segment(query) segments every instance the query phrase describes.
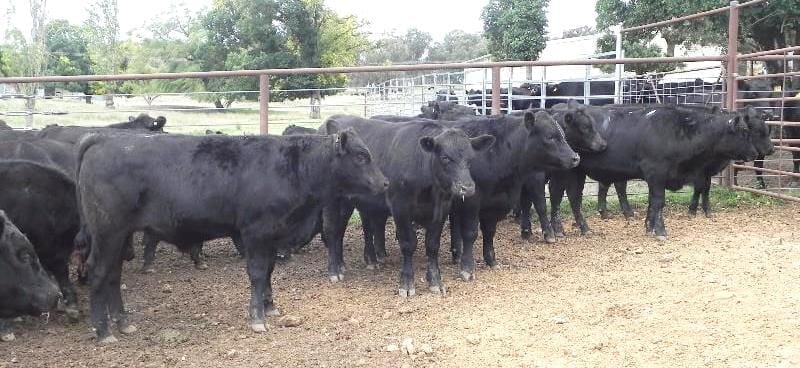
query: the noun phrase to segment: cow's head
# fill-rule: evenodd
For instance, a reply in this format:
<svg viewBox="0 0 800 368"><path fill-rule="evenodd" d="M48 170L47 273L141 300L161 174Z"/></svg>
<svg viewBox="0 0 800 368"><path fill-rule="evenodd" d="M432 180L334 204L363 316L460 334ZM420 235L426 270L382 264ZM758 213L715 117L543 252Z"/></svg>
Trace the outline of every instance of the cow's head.
<svg viewBox="0 0 800 368"><path fill-rule="evenodd" d="M529 111L524 114L523 120L527 133L524 163L526 165L544 169L570 169L577 166L580 159L577 153L573 151L566 140L564 131L551 115L543 111L534 112Z"/></svg>
<svg viewBox="0 0 800 368"><path fill-rule="evenodd" d="M722 125L722 136L716 139L715 153L735 160L744 161L751 161L757 158L759 154L752 142L752 132L743 115L735 112L735 114L725 112L713 113L708 113L696 113L691 117L687 117L684 119L694 119L699 121L706 120L716 120L716 124ZM713 117L708 117L708 115L713 115Z"/></svg>
<svg viewBox="0 0 800 368"><path fill-rule="evenodd" d="M431 167L436 185L439 189L458 197L468 197L475 194L475 183L470 175L469 164L476 154L487 150L495 143L495 137L490 135L482 135L470 139L463 130L448 128L435 136L425 136L419 139L420 148L431 155Z"/></svg>
<svg viewBox="0 0 800 368"><path fill-rule="evenodd" d="M386 190L389 184L388 180L381 171L372 156L367 146L359 136L352 128L340 129L334 120L328 120L324 127L328 134L332 136L334 153L331 164L333 168L334 180L336 180L338 189L343 191L344 195L367 194L377 194Z"/></svg>
<svg viewBox="0 0 800 368"><path fill-rule="evenodd" d="M607 146L606 140L600 135L596 129L595 119L588 113L586 106L578 103L571 99L568 104L567 109L561 112L564 130L569 144L575 150L581 152L590 152L595 153L604 151Z"/></svg>
<svg viewBox="0 0 800 368"><path fill-rule="evenodd" d="M11 317L21 314L36 315L50 310L54 308L60 296L58 287L42 267L32 245L25 236L8 218L4 212L0 209L0 295L4 295L0 300L0 318Z"/></svg>
<svg viewBox="0 0 800 368"><path fill-rule="evenodd" d="M773 154L775 150L772 142L770 138L770 130L765 121L765 117L763 113L758 111L752 107L747 107L744 111L740 113L742 118L749 129L750 133L750 137L752 144L760 156L765 156Z"/></svg>

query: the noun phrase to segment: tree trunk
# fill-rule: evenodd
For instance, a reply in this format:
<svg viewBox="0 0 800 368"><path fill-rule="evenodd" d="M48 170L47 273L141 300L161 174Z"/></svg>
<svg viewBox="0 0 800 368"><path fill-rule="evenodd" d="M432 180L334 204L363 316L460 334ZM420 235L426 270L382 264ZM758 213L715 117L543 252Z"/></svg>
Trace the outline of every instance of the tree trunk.
<svg viewBox="0 0 800 368"><path fill-rule="evenodd" d="M33 127L33 123L34 121L33 117L33 113L35 109L35 105L36 101L35 96L35 89L34 91L34 97L30 97L26 98L25 106L26 110L29 114L26 115L26 127L31 128Z"/></svg>
<svg viewBox="0 0 800 368"><path fill-rule="evenodd" d="M525 71L526 69L526 81L531 81L533 78L533 67L531 66L526 66Z"/></svg>
<svg viewBox="0 0 800 368"><path fill-rule="evenodd" d="M114 103L114 99L113 94L106 94L105 97L105 107L110 109L114 109L115 108Z"/></svg>
<svg viewBox="0 0 800 368"><path fill-rule="evenodd" d="M321 95L319 90L314 90L310 99L310 118L315 119L321 119L321 110L320 106L321 102Z"/></svg>
<svg viewBox="0 0 800 368"><path fill-rule="evenodd" d="M214 100L214 102L215 108L220 109L222 109L226 106L224 106L219 98L218 98Z"/></svg>
<svg viewBox="0 0 800 368"><path fill-rule="evenodd" d="M92 95L88 95L88 94L84 96L85 102L87 104L92 104Z"/></svg>
<svg viewBox="0 0 800 368"><path fill-rule="evenodd" d="M675 43L668 40L667 41L666 56L669 57L674 57L675 55L675 51L676 45Z"/></svg>

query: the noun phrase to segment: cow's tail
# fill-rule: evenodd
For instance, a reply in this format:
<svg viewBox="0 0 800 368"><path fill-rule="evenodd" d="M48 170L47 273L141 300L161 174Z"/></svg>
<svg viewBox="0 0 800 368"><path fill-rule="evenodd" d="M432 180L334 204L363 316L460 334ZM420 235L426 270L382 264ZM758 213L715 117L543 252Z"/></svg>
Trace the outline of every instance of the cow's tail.
<svg viewBox="0 0 800 368"><path fill-rule="evenodd" d="M80 178L80 174L84 157L87 151L93 146L103 140L103 135L93 133L84 136L78 143L77 147L75 181L77 205L80 223L80 229L74 240L74 243L77 255L76 259L78 265L80 281L86 282L87 262L91 249L92 242L91 237L87 230L85 222L85 215L83 212L80 187L81 187Z"/></svg>
<svg viewBox="0 0 800 368"><path fill-rule="evenodd" d="M79 178L80 173L82 165L83 158L86 152L93 146L103 140L103 136L99 134L91 133L82 137L79 141L77 147L78 152L76 156L76 174L75 172L76 185Z"/></svg>

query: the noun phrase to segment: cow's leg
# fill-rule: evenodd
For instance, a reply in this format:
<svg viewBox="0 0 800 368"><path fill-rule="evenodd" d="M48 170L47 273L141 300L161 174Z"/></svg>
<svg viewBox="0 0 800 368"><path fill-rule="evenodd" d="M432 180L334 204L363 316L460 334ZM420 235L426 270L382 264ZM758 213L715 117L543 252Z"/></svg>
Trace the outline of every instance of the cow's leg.
<svg viewBox="0 0 800 368"><path fill-rule="evenodd" d="M615 190L616 190L620 207L626 220L630 220L634 217L634 213L628 199L627 188L628 181L625 180L621 181L614 182Z"/></svg>
<svg viewBox="0 0 800 368"><path fill-rule="evenodd" d="M426 248L426 253L428 264L426 276L426 280L431 291L442 295L446 294L446 290L442 280L441 273L439 266L439 256L441 236L443 228L443 221L432 221L426 228L425 240Z"/></svg>
<svg viewBox="0 0 800 368"><path fill-rule="evenodd" d="M377 266L383 265L387 256L386 245L386 237L385 232L388 214L378 214L373 221L373 233L374 245L376 254Z"/></svg>
<svg viewBox="0 0 800 368"><path fill-rule="evenodd" d="M68 259L60 259L52 264L45 265L46 268L52 273L58 284L63 297L64 307L64 311L71 322L77 322L80 315L77 303L77 293L69 278L69 266Z"/></svg>
<svg viewBox="0 0 800 368"><path fill-rule="evenodd" d="M533 183L526 183L521 192L517 210L518 212L518 220L520 225L521 237L526 240L531 238L532 233L531 214L532 198L530 197L535 196L529 188L533 186ZM538 207L537 212L538 214Z"/></svg>
<svg viewBox="0 0 800 368"><path fill-rule="evenodd" d="M372 270L376 268L377 260L377 255L374 246L374 222L372 214L361 210L359 210L364 241L364 261L366 265L366 268Z"/></svg>
<svg viewBox="0 0 800 368"><path fill-rule="evenodd" d="M393 214L396 226L396 230L402 254L402 267L400 277L399 295L402 297L409 297L415 295L413 261L413 255L415 251L417 243L416 233L413 224L409 215L403 214Z"/></svg>
<svg viewBox="0 0 800 368"><path fill-rule="evenodd" d="M246 258L246 248L245 248L241 239L241 236L237 235L233 235L235 236L232 236L232 241L236 250L238 255L243 259Z"/></svg>
<svg viewBox="0 0 800 368"><path fill-rule="evenodd" d="M15 335L11 326L8 324L2 319L0 319L0 342L10 342L15 340Z"/></svg>
<svg viewBox="0 0 800 368"><path fill-rule="evenodd" d="M586 176L581 174L575 176L575 180L572 180L568 188L567 194L569 198L570 205L576 225L578 226L582 235L586 235L591 231L582 213L582 197L585 184Z"/></svg>
<svg viewBox="0 0 800 368"><path fill-rule="evenodd" d="M705 176L704 179L704 184L703 190L701 194L702 207L704 214L707 218L711 218L712 215L709 198L711 186L711 176Z"/></svg>
<svg viewBox="0 0 800 368"><path fill-rule="evenodd" d="M275 251L264 249L271 246L263 243L263 239L261 239L243 234L244 245L247 250L247 271L251 285L251 297L249 307L249 324L251 329L257 333L262 333L267 331L267 326L265 323L265 306L268 271L268 253Z"/></svg>
<svg viewBox="0 0 800 368"><path fill-rule="evenodd" d="M155 236L146 231L143 232L142 242L144 247L143 258L143 264L140 272L147 273L155 273L154 263L155 255L157 247L159 240Z"/></svg>
<svg viewBox="0 0 800 368"><path fill-rule="evenodd" d="M458 212L459 211L451 210L449 217L450 235L451 233L450 242L450 247L452 259L453 263L457 265L460 260L462 255L463 245L462 243L461 224L460 216Z"/></svg>
<svg viewBox="0 0 800 368"><path fill-rule="evenodd" d="M323 221L323 230L328 247L328 271L331 282L342 281L344 277L343 266L341 262L343 250L343 239L347 224L353 209L352 205L348 204L343 200L336 200L330 205L325 207L323 211L324 220Z"/></svg>
<svg viewBox="0 0 800 368"><path fill-rule="evenodd" d="M763 171L759 170L755 170L756 178L759 188L764 189L766 188L766 184L764 179L763 176ZM764 167L764 162L765 156L761 155L759 155L759 157L753 162L753 166L756 168L763 169ZM794 155L797 152L793 152Z"/></svg>
<svg viewBox="0 0 800 368"><path fill-rule="evenodd" d="M477 237L479 225L478 206L469 206L469 208L465 207L459 210L458 218L461 243L461 249L459 270L461 278L465 281L475 280L476 276L476 264L474 256L474 244Z"/></svg>
<svg viewBox="0 0 800 368"><path fill-rule="evenodd" d="M696 217L698 207L700 199L701 194L704 189L700 184L696 182L693 188L693 193L690 202L688 210L688 217L692 218Z"/></svg>
<svg viewBox="0 0 800 368"><path fill-rule="evenodd" d="M130 238L130 234L122 234L114 226L107 226L113 230L102 230L92 233L92 247L89 257L90 305L90 316L97 338L97 344L109 344L117 341L110 329L109 311L111 313L111 302L114 285L119 289L119 280L113 280L113 276L120 277L119 271L122 266L122 255L123 249Z"/></svg>
<svg viewBox="0 0 800 368"><path fill-rule="evenodd" d="M556 243L556 237L554 231L547 213L547 208L545 192L545 181L537 182L532 192L533 206L537 214L544 239L548 243ZM530 214L528 214L528 218L530 218Z"/></svg>
<svg viewBox="0 0 800 368"><path fill-rule="evenodd" d="M196 269L200 270L204 270L208 269L208 265L206 261L204 256L202 255L202 251L203 243L199 242L191 246L189 253L192 260L194 264Z"/></svg>
<svg viewBox="0 0 800 368"><path fill-rule="evenodd" d="M608 212L607 205L607 199L608 191L611 186L605 183L598 182L598 197L597 201L598 211L602 219L610 219L611 217Z"/></svg>
<svg viewBox="0 0 800 368"><path fill-rule="evenodd" d="M663 209L665 202L665 187L663 183L651 181L648 181L649 193L649 203L648 216L652 231L657 240L667 240L667 235L663 218Z"/></svg>
<svg viewBox="0 0 800 368"><path fill-rule="evenodd" d="M495 218L480 218L480 226L483 242L483 250L484 262L488 267L493 268L497 265L493 242L496 231L497 222Z"/></svg>
<svg viewBox="0 0 800 368"><path fill-rule="evenodd" d="M273 296L273 291L271 281L271 277L274 269L276 258L276 251L271 247L265 250L266 254L266 287L264 293L264 298L263 300L266 316L280 316L280 311L275 306Z"/></svg>
<svg viewBox="0 0 800 368"><path fill-rule="evenodd" d="M560 208L566 188L566 181L560 175L557 177L555 176L551 179L549 187L550 191L550 199L551 205L550 209L551 223L554 233L556 237L565 237L562 220L560 213Z"/></svg>
<svg viewBox="0 0 800 368"><path fill-rule="evenodd" d="M122 297L121 283L122 265L122 261L120 261L117 266L111 270L109 279L110 283L109 311L112 321L116 322L119 331L123 334L131 334L137 331L137 328L128 321L128 314L125 309Z"/></svg>

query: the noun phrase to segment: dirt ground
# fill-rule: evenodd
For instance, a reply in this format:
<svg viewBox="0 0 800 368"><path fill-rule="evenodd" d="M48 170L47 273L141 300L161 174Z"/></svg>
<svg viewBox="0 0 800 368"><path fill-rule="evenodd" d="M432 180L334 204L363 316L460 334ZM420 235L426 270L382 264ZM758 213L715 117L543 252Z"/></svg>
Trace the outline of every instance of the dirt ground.
<svg viewBox="0 0 800 368"><path fill-rule="evenodd" d="M415 257L418 296L403 301L396 295L399 257L393 234L389 233L389 264L376 272L362 266L360 228L348 230L346 255L349 268L344 283L331 284L326 276L325 249L318 241L274 272L275 301L284 314L300 318L300 327L278 327L278 318L270 318L271 332L261 335L252 334L245 323L249 289L243 265L227 240L207 244L206 251L211 257L208 271L194 270L188 258L163 245L158 255L158 273L146 275L135 272L140 261L127 265L124 275L126 302L139 331L110 347L96 347L86 319L72 325L62 316L29 318L15 324L17 341L0 344L0 367L298 367L473 367L484 366L563 367L800 367L800 205L764 208L746 208L718 213L714 219L691 219L674 209L666 216L671 239L661 244L643 233L641 213L631 224L620 217L605 221L592 216L593 235L580 238L572 228L566 239L555 245L520 240L515 223L506 220L500 227L496 244L501 267L491 271L480 264L477 282L461 282L444 251L442 260L448 293L446 297L431 294L424 285L424 250ZM411 355L402 347L412 338ZM81 301L86 306L85 289Z"/></svg>

